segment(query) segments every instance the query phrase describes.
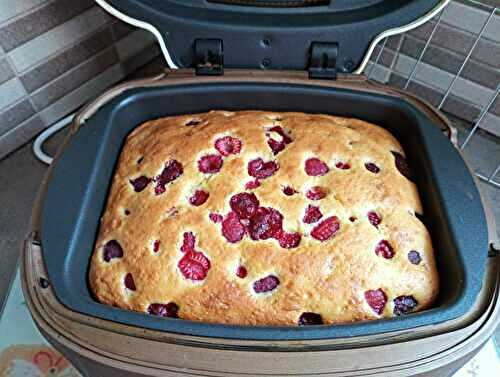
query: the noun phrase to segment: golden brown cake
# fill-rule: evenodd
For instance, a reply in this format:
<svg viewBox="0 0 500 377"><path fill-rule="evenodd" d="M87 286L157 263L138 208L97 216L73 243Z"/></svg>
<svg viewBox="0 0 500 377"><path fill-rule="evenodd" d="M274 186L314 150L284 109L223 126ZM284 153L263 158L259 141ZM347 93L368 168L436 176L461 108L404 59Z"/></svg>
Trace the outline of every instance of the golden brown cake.
<svg viewBox="0 0 500 377"><path fill-rule="evenodd" d="M91 263L89 279L95 297L102 303L155 315L218 323L254 325L303 325L339 323L402 315L429 307L438 294L438 279L430 237L426 228L414 214L422 212L421 203L401 146L390 133L379 127L360 120L315 114L248 111L235 112L214 111L204 114L176 116L150 121L137 128L130 134L122 151L113 180Z"/></svg>

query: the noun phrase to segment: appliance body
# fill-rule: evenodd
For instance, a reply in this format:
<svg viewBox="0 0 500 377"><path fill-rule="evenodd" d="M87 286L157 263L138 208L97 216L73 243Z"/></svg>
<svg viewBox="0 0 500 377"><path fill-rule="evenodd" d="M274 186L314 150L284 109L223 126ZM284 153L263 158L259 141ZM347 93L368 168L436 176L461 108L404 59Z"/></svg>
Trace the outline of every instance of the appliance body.
<svg viewBox="0 0 500 377"><path fill-rule="evenodd" d="M303 51L279 55L290 47L291 25L280 22L293 14L293 10L244 8L245 30L235 26L228 16L241 15L240 6L223 4L234 0L201 1L97 0L99 4L128 21L156 33L169 64L197 68L164 73L158 77L127 83L112 89L80 111L67 138L46 175L34 208L30 235L25 243L21 266L23 287L27 304L40 332L86 376L322 376L407 376L411 375L448 376L468 360L491 335L500 320L500 255L496 251L495 227L487 205L483 205L473 178L453 145L456 136L445 118L427 103L407 93L376 84L342 72L359 72L368 60L360 51L371 51L381 36L403 31L410 20L414 26L423 21L410 13L419 9L430 17L448 1L398 1L401 6L387 5L391 1L367 0L363 2L371 11L365 14L343 0L333 2L297 1L303 5L322 5L304 8L299 12L322 24L321 10L343 15L346 21L330 26L300 28L296 34L306 47L316 41L324 43L332 33L339 38L325 50L328 58L317 67L320 71L302 71L228 70L227 66L259 68L269 55L270 67L304 68L309 58ZM424 222L442 253L436 257L443 286L436 308L402 318L358 324L304 328L247 328L156 318L101 305L92 300L86 281L86 273L100 216L118 153L128 132L143 121L164 115L205 111L216 108L288 110L330 113L361 118L386 127L400 140L409 154L410 163L419 170L417 183L425 207ZM365 34L360 48L347 49L351 27ZM255 60L239 61L242 51L233 51L237 38ZM216 21L203 23L199 18L185 18L193 13L191 7ZM169 27L176 27L177 33L166 43ZM361 22L370 14L380 22ZM244 34L229 38L234 27ZM213 44L211 37L224 39L224 44ZM205 46L208 38L208 49L198 54L197 46ZM314 61L315 52L311 46L309 64ZM395 23L394 14L407 18ZM276 28L268 26L275 15ZM130 19L123 12L139 17ZM394 16L386 18L384 10Z"/></svg>

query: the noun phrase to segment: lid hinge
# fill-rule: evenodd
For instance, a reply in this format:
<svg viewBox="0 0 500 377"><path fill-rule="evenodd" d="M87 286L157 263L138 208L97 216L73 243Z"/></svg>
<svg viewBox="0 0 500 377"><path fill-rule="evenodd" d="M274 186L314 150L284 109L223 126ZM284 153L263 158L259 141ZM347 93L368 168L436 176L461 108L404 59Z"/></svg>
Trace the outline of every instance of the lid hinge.
<svg viewBox="0 0 500 377"><path fill-rule="evenodd" d="M221 39L196 39L194 45L195 51L196 75L223 75L224 70L223 67L223 44Z"/></svg>
<svg viewBox="0 0 500 377"><path fill-rule="evenodd" d="M308 70L310 79L326 79L335 80L337 77L337 67L338 47L338 43L334 42L312 42L310 47L309 66Z"/></svg>

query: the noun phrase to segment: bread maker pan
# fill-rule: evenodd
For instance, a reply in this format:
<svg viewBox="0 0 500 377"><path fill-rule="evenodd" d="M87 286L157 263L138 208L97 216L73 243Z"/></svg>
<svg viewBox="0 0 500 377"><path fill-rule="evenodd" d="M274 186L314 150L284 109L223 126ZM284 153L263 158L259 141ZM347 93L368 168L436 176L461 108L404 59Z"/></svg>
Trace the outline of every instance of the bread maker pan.
<svg viewBox="0 0 500 377"><path fill-rule="evenodd" d="M449 0L358 1L200 0L96 0L103 8L131 24L150 30L158 39L167 62L172 68L185 67L154 78L124 84L108 91L79 113L67 138L46 175L33 211L32 226L22 257L22 281L28 307L40 331L87 376L198 375L223 376L258 375L363 375L406 376L449 367L449 362L469 359L499 323L499 257L489 245L493 242L493 226L475 184L474 178L453 144L453 133L446 119L429 105L410 94L366 81L363 77L351 73L361 73L376 43L384 37L417 26L438 13ZM215 109L250 109L315 112L360 118L385 127L401 142L407 154L424 207L422 219L432 236L441 283L441 292L434 308L394 319L317 327L269 327L235 326L159 318L99 304L91 295L86 279L92 251L115 165L126 136L144 121L168 115L200 112Z"/></svg>

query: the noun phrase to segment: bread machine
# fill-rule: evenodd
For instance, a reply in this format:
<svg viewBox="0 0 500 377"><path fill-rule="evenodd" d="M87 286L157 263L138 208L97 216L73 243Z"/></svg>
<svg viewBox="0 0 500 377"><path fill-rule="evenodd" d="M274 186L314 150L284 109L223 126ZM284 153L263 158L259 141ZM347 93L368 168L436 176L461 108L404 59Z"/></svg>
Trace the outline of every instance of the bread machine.
<svg viewBox="0 0 500 377"><path fill-rule="evenodd" d="M456 135L446 118L429 104L408 93L371 82L361 75L376 44L383 38L416 27L440 12L448 1L432 0L303 0L291 1L269 0L97 0L104 9L123 20L154 33L171 68L159 76L126 83L109 90L79 112L40 189L22 259L22 281L27 304L37 326L50 343L68 358L84 376L389 376L449 376L478 351L500 322L499 282L500 258L493 219L481 198L474 179L456 147ZM91 295L87 280L88 266L115 163L127 134L142 122L162 116L206 111L211 109L321 112L363 119L385 127L401 142L417 175L416 181L424 207L422 220L432 234L442 286L435 308L400 318L330 326L290 327L245 327L158 318L99 304Z"/></svg>

